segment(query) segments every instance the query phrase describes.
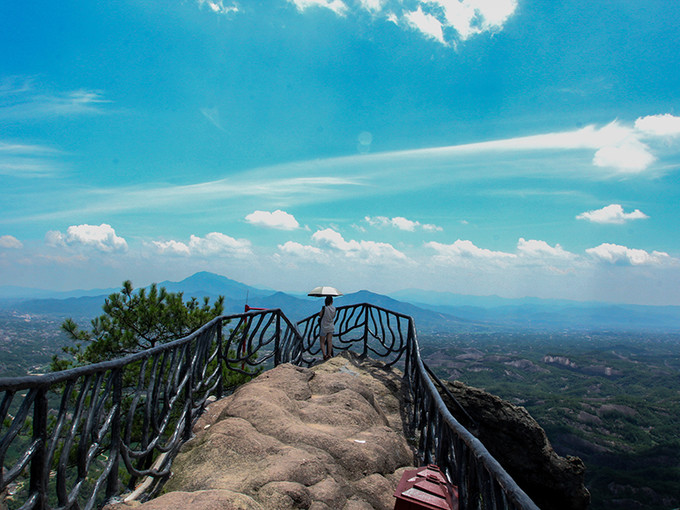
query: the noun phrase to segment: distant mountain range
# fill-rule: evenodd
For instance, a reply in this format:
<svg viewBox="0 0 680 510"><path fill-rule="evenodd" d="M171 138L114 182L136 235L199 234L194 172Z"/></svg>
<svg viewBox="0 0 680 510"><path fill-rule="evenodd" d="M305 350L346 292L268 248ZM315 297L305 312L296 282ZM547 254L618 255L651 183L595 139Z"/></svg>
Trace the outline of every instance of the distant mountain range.
<svg viewBox="0 0 680 510"><path fill-rule="evenodd" d="M466 296L452 293L432 292L411 289L398 292L388 296L374 293L364 290L337 298L335 304L339 306L366 302L414 317L419 331L444 333L452 331L484 331L511 330L554 331L558 330L581 331L595 330L669 332L680 333L680 306L643 306L557 300L545 300L536 298L508 299L495 296ZM221 295L225 297L225 314L242 313L245 305L263 308L280 308L294 322L320 311L322 299L294 295L250 286L213 273L199 272L179 282L162 281L157 285L173 292L183 292L186 298L207 296L213 299ZM5 286L0 286L0 309L13 310L23 313L46 314L84 318L100 315L104 298L120 289L104 289L61 292Z"/></svg>

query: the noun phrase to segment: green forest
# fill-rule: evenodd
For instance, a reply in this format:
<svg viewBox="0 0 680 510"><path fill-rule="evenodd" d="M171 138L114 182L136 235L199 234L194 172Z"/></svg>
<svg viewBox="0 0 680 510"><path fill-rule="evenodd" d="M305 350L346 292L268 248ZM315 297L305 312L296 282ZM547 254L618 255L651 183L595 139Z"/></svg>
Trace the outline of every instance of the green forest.
<svg viewBox="0 0 680 510"><path fill-rule="evenodd" d="M613 333L585 334L525 333L508 332L504 333L466 334L421 338L424 358L440 377L460 381L485 390L526 408L545 430L558 454L580 456L586 464L586 484L591 492L593 510L618 508L673 509L680 505L680 336Z"/></svg>

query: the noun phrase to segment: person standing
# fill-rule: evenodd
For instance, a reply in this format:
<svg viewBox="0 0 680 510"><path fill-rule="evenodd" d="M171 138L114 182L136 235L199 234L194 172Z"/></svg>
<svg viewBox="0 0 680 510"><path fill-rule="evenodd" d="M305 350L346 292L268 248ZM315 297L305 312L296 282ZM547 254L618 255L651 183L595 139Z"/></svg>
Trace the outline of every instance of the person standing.
<svg viewBox="0 0 680 510"><path fill-rule="evenodd" d="M330 296L326 296L325 301L325 305L323 306L319 315L320 319L320 336L321 350L324 360L330 359L333 355L333 343L332 343L334 328L334 320L336 313L336 309L333 305L333 298Z"/></svg>

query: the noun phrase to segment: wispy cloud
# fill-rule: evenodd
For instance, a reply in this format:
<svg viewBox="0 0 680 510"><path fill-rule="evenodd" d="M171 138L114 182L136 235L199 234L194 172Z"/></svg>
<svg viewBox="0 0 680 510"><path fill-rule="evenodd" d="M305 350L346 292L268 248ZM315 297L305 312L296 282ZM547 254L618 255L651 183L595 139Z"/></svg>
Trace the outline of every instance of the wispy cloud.
<svg viewBox="0 0 680 510"><path fill-rule="evenodd" d="M224 128L221 121L220 117L220 113L218 108L209 108L205 107L200 109L201 114L213 125L224 132Z"/></svg>
<svg viewBox="0 0 680 510"><path fill-rule="evenodd" d="M468 144L358 155L287 163L248 170L223 179L176 186L150 184L134 187L72 190L72 195L77 198L78 208L71 210L62 207L22 216L22 221L59 218L70 218L84 213L165 210L191 207L192 211L216 209L212 206L218 201L224 208L224 196L230 196L230 207L244 208L241 200L257 198L281 210L302 204L327 203L349 197L372 196L424 189L457 182L487 180L496 178L549 176L577 180L599 180L619 176L631 176L658 170L657 165L632 168L628 166L598 169L597 152L604 148L623 148L636 146L630 139L640 141L639 150L649 154L648 162L655 158L653 150L639 140L658 141L666 148L671 147L670 135L641 134L634 126L615 121L602 127L588 126L580 130L501 139ZM5 157L5 172L20 172L9 165L17 163ZM574 151L573 159L568 160L564 151ZM422 176L426 170L428 179L413 179L413 175ZM531 165L524 164L523 157L531 158ZM401 221L402 228L409 226L409 221ZM536 153L543 153L544 161L539 160ZM560 151L560 158L552 157L555 151ZM0 151L0 169L4 160ZM30 159L18 162L29 165ZM480 157L484 157L485 165L480 164ZM590 150L593 159L587 158Z"/></svg>
<svg viewBox="0 0 680 510"><path fill-rule="evenodd" d="M45 177L54 174L59 170L59 166L54 157L63 153L52 148L44 146L24 144L8 143L0 141L0 175L29 178Z"/></svg>
<svg viewBox="0 0 680 510"><path fill-rule="evenodd" d="M344 15L349 10L346 4L340 0L289 0L289 2L294 4L300 11L304 11L312 7L319 7L329 9L339 15Z"/></svg>
<svg viewBox="0 0 680 510"><path fill-rule="evenodd" d="M102 92L97 90L78 89L70 91L56 92L36 88L30 78L15 78L10 81L6 80L0 88L0 119L10 121L56 117L64 117L82 115L102 114L106 111L103 106L112 102L105 98Z"/></svg>
<svg viewBox="0 0 680 510"><path fill-rule="evenodd" d="M225 5L223 0L196 0L200 8L206 8L213 12L217 14L227 15L236 13L240 11L239 5L235 2L232 2L231 5Z"/></svg>
<svg viewBox="0 0 680 510"><path fill-rule="evenodd" d="M576 219L586 220L594 223L607 224L623 224L627 221L642 219L648 219L649 217L641 211L637 209L629 213L625 213L623 207L619 204L612 204L602 208L602 209L587 211L576 216Z"/></svg>

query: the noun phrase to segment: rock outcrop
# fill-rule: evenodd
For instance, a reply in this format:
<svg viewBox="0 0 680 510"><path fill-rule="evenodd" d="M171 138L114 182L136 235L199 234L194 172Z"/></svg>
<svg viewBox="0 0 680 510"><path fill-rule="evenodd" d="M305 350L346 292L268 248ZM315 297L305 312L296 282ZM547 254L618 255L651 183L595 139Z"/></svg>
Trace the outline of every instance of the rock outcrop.
<svg viewBox="0 0 680 510"><path fill-rule="evenodd" d="M285 509L334 510L392 510L395 502L393 494L404 470L414 468L414 453L406 439L402 411L402 375L397 369L385 370L382 363L368 359L360 360L353 353L344 353L310 369L285 364L266 372L239 388L231 395L211 404L194 427L195 437L184 445L173 463L173 472L161 496L138 507L142 510L186 509L281 510ZM447 402L453 414L476 434L490 452L540 507L563 510L582 510L588 507L589 495L583 484L584 465L579 458L559 458L550 445L544 432L525 410L480 390L455 382L448 387L465 409L465 414L451 401ZM124 510L124 505L111 505L117 510Z"/></svg>
<svg viewBox="0 0 680 510"><path fill-rule="evenodd" d="M571 456L561 457L554 451L544 431L540 426L523 407L514 405L482 390L468 386L458 381L444 383L467 413L462 413L459 407L445 396L443 398L454 417L477 437L494 457L540 508L548 508L556 510L583 510L589 507L590 495L584 484L585 466L580 458Z"/></svg>
<svg viewBox="0 0 680 510"><path fill-rule="evenodd" d="M165 494L140 506L143 510L224 508L248 510L300 508L314 510L342 509L347 510L383 509L392 510L395 501L393 493L404 469L413 468L413 453L404 437L400 408L401 374L379 368L379 363L366 360L359 369L354 355L345 354L310 369L285 364L266 372L236 390L234 394L211 404L195 426L195 438L185 444L173 464L173 474L164 488Z"/></svg>

